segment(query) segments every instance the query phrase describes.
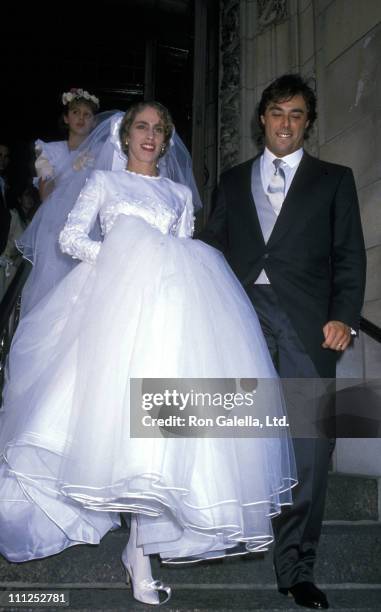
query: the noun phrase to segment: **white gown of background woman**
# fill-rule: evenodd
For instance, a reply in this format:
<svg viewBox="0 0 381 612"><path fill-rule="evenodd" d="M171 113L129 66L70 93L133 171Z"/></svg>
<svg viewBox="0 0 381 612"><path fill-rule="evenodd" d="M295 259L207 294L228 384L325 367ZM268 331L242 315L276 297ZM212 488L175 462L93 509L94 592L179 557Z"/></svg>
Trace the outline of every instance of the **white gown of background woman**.
<svg viewBox="0 0 381 612"><path fill-rule="evenodd" d="M245 292L219 252L198 240L191 240L194 223L191 190L164 177L149 177L126 171L109 172L95 171L85 186L60 237L61 249L82 262L19 323L9 358L9 380L4 392L4 410L0 424L0 552L13 562L48 556L78 543L97 543L108 530L119 527L119 512L131 512L139 514L139 541L146 554L159 553L163 559L203 558L232 552L242 540L248 550L264 549L272 539L271 516L279 512L283 503L291 503L291 489L296 479L291 440L276 434L271 438L130 438L129 377L195 377L277 378L258 321ZM270 418L283 415L284 407L276 383L265 410ZM91 241L89 234L99 213L104 242Z"/></svg>

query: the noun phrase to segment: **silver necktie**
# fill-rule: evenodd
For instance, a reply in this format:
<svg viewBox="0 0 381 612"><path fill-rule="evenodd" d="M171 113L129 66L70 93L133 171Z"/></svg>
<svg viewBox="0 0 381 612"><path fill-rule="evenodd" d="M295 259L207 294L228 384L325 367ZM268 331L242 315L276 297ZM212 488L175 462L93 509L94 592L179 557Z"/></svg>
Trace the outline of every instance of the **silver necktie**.
<svg viewBox="0 0 381 612"><path fill-rule="evenodd" d="M282 160L277 158L278 159L274 159L273 164L275 168L275 171L272 177L268 186L268 197L276 215L279 215L285 196L285 174L282 165L286 165Z"/></svg>

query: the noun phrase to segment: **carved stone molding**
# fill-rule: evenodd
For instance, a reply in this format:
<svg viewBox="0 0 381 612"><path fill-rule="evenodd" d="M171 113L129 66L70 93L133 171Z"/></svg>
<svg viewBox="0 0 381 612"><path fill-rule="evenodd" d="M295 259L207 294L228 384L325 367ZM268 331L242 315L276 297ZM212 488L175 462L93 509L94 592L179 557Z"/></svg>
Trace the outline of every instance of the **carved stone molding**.
<svg viewBox="0 0 381 612"><path fill-rule="evenodd" d="M220 89L220 152L221 156L220 165L222 171L236 164L239 160L239 152L240 140L239 127L240 105L240 28L239 17L240 11L239 0L232 0L228 2L221 0L221 63L222 75Z"/></svg>
<svg viewBox="0 0 381 612"><path fill-rule="evenodd" d="M257 0L258 10L258 22L259 30L262 31L268 27L280 23L286 19L288 15L287 0Z"/></svg>

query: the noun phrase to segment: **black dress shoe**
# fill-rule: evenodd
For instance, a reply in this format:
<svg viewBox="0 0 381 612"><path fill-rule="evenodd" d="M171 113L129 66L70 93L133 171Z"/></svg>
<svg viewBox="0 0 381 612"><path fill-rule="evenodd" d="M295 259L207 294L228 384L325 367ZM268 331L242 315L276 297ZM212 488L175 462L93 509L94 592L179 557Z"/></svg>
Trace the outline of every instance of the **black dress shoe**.
<svg viewBox="0 0 381 612"><path fill-rule="evenodd" d="M288 588L280 588L278 589L281 594L286 595L290 594L293 597L296 604L309 608L319 610L328 609L329 605L328 601L324 593L311 582L300 582Z"/></svg>

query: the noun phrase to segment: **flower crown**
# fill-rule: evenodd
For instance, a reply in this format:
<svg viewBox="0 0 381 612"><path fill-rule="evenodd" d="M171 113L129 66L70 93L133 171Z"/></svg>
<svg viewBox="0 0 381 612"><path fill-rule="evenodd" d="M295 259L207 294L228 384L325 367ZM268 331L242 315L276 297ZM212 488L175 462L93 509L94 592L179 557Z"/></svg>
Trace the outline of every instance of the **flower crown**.
<svg viewBox="0 0 381 612"><path fill-rule="evenodd" d="M68 92L63 93L62 98L62 102L65 106L74 100L74 99L78 98L82 98L86 100L90 100L96 107L99 107L99 100L96 96L92 95L87 91L79 88L73 88Z"/></svg>

